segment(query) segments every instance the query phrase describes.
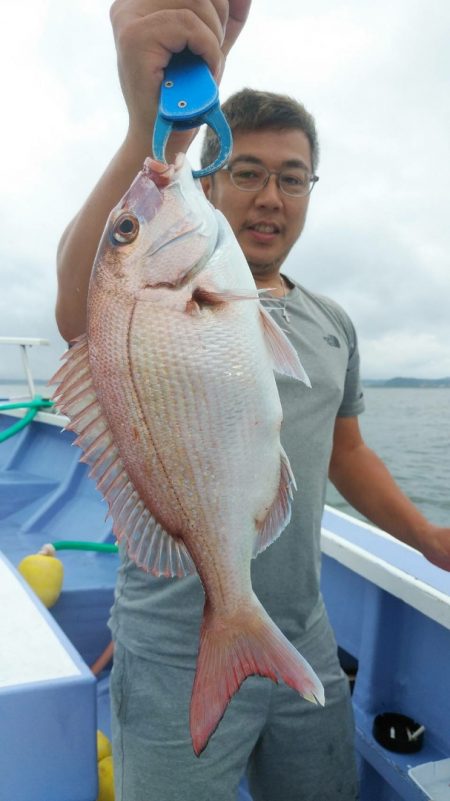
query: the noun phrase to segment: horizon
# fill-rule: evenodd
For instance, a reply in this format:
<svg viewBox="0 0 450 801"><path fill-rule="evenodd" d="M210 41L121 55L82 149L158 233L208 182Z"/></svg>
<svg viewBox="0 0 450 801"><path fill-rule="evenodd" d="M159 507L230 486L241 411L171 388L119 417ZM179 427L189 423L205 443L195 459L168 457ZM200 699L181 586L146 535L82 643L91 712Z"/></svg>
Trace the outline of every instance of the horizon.
<svg viewBox="0 0 450 801"><path fill-rule="evenodd" d="M450 376L438 376L434 378L419 376L396 375L376 378L368 377L361 375L361 383L370 382L383 382L399 380L404 381L431 383L438 382L450 382ZM15 376L11 376L6 378L0 378L0 385L16 384L25 385L27 384L27 379L23 377L19 378ZM55 386L48 384L48 379L44 378L37 378L33 376L34 383L43 386Z"/></svg>

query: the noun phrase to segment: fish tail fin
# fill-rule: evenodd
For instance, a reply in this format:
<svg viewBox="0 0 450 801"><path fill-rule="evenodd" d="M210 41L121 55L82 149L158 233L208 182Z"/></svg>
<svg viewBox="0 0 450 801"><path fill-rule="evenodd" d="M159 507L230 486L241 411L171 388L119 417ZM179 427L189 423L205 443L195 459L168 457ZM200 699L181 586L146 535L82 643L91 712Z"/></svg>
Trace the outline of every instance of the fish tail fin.
<svg viewBox="0 0 450 801"><path fill-rule="evenodd" d="M246 678L252 675L266 676L277 683L281 679L308 700L314 703L324 704L324 692L322 684L308 663L282 633L255 597L255 603L248 605L230 618L225 619L213 612L206 602L202 627L196 673L192 693L190 711L190 729L195 754L199 756L204 749L223 716L229 702Z"/></svg>

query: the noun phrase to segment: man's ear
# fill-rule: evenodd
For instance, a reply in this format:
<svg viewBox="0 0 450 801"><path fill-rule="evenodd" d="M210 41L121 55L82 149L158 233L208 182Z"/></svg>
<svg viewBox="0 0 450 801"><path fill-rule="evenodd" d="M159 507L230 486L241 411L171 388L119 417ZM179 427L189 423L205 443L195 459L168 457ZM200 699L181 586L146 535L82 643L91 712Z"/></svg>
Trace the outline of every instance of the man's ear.
<svg viewBox="0 0 450 801"><path fill-rule="evenodd" d="M203 190L208 200L211 202L212 194L212 175L207 175L200 179Z"/></svg>

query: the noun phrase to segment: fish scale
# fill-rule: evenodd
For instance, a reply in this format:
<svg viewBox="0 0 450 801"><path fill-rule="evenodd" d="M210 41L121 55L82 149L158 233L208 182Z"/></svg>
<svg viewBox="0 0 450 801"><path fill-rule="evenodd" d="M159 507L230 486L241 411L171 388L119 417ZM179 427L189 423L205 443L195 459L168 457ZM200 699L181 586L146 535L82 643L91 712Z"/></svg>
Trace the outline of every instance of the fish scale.
<svg viewBox="0 0 450 801"><path fill-rule="evenodd" d="M212 488L222 487L230 468L230 450L238 448L241 429L227 416L221 414L221 405L233 410L231 414L242 417L242 404L235 401L241 387L229 387L230 398L223 389L222 371L218 376L217 384L209 383L210 392L203 398L199 398L196 388L197 374L197 362L194 358L194 375L189 375L189 367L192 362L186 359L182 348L177 352L173 367L178 381L173 385L168 377L167 367L164 357L165 350L156 338L152 368L160 402L154 402L151 407L155 411L161 441L167 444L167 450L172 447L169 436L175 421L182 421L190 431L190 440L187 457L179 461L180 478L175 483L180 483L190 466L196 483L200 483L198 491L203 490L203 483L214 463L217 479ZM175 328L173 334L164 341L165 349L171 350L178 341L188 346L187 332ZM211 464L205 457L205 444L208 440L203 436L204 429L216 431L217 447L212 447ZM147 324L148 340L153 340L153 330L160 331L160 324L157 311L152 316L151 326ZM133 355L133 361L139 371L147 357L142 348L138 347ZM248 452L243 451L242 442L239 451L242 461L248 464ZM213 424L214 420L223 421L223 430ZM230 431L236 436L234 442L229 442ZM244 476L236 482L237 488L241 487ZM135 318L136 325L142 330L139 318ZM150 428L155 423L148 418L147 422ZM244 388L246 383L244 376L241 383ZM211 370L207 361L206 370ZM224 447L224 442L232 447ZM161 361L157 360L161 353ZM200 467L204 473L199 472Z"/></svg>
<svg viewBox="0 0 450 801"><path fill-rule="evenodd" d="M56 396L61 410L68 412L93 478L107 500L116 538L125 541L130 558L141 568L157 575L182 577L198 571L206 597L190 711L190 729L195 754L200 755L218 725L231 698L245 678L254 673L287 683L309 700L323 703L323 687L314 672L266 613L251 588L251 559L273 542L288 524L295 480L280 441L282 412L273 370L309 383L294 348L260 303L252 275L226 220L209 204L193 178L187 161L180 158L167 168L149 158L128 191L110 215L95 260L89 289L87 332L65 356L64 365L52 381L59 384Z"/></svg>

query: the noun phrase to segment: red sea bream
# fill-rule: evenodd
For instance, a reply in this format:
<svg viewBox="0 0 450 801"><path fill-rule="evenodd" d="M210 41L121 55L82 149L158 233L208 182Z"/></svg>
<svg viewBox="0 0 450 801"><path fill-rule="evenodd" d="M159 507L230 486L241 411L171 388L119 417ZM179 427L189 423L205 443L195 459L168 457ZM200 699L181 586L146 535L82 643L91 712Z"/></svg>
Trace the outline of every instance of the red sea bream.
<svg viewBox="0 0 450 801"><path fill-rule="evenodd" d="M251 588L250 561L278 537L288 522L295 481L279 437L282 415L273 369L308 382L295 350L260 302L253 277L226 219L208 203L186 160L182 156L170 167L149 159L107 221L94 264L89 290L87 331L64 356L65 362L55 377L57 406L68 416L94 480L107 501L117 539L126 541L129 554L139 567L156 575L183 577L197 570L206 596L190 713L191 734L195 753L200 754L219 723L230 700L246 677L255 673L285 682L311 701L324 702L323 687L314 672L271 620Z"/></svg>

